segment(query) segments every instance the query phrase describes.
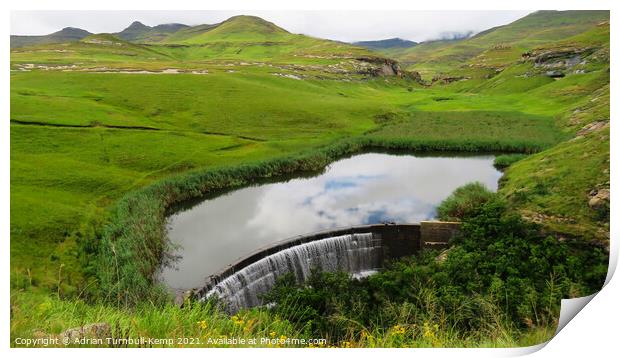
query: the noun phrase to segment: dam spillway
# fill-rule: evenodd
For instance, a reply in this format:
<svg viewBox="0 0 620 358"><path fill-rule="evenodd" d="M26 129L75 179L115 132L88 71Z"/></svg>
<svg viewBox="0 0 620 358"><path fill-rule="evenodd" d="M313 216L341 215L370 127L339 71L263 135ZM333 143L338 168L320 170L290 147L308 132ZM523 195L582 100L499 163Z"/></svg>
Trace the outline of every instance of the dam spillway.
<svg viewBox="0 0 620 358"><path fill-rule="evenodd" d="M204 286L191 291L194 299L205 300L212 296L218 297L226 304L228 312L235 312L243 308L255 307L262 304L261 296L269 291L275 284L278 278L290 272L298 282L304 282L314 268L327 272L344 271L355 277L365 276L382 268L385 261L415 254L424 248L446 248L450 240L460 232L460 223L449 222L425 221L418 224L408 224L388 225L384 224L366 225L325 231L294 237L256 251L252 254L239 260L208 278Z"/></svg>
<svg viewBox="0 0 620 358"><path fill-rule="evenodd" d="M217 284L204 297L215 295L227 302L229 311L237 311L242 308L258 306L262 304L261 296L271 290L275 285L277 278L289 273L293 274L297 282L303 282L307 280L313 269L330 272L339 271L345 271L355 275L362 276L369 272L378 270L382 266L383 254L381 240L377 238L371 233L360 233L331 237L291 247L270 255L236 272Z"/></svg>

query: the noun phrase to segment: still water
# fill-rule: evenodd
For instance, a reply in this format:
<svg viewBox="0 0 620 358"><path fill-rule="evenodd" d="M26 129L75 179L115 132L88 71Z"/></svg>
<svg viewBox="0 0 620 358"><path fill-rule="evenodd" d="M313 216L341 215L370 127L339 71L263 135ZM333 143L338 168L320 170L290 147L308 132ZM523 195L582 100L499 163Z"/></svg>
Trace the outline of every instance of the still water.
<svg viewBox="0 0 620 358"><path fill-rule="evenodd" d="M477 180L491 190L496 191L501 172L493 168L493 155L457 157L400 155L370 153L358 155L332 163L323 174L310 178L301 178L243 188L203 202L169 216L168 231L170 240L179 247L176 253L180 258L173 266L162 268L161 279L172 289L186 289L201 286L205 278L240 258L262 247L293 236L333 228L385 222L412 223L435 218L437 205L458 187Z"/></svg>

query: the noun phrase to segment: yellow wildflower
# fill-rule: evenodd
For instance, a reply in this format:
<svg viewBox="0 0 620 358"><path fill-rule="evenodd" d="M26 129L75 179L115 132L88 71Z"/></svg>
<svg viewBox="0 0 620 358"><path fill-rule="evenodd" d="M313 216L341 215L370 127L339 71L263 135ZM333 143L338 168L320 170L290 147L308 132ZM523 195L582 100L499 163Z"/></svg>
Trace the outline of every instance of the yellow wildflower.
<svg viewBox="0 0 620 358"><path fill-rule="evenodd" d="M435 324L431 326L428 322L425 322L423 326L423 335L426 339L430 340L432 345L436 346L440 345L440 341L437 335L439 329L439 325Z"/></svg>
<svg viewBox="0 0 620 358"><path fill-rule="evenodd" d="M244 331L247 332L251 331L253 327L255 321L252 319L251 319L246 322L246 326L244 327Z"/></svg>
<svg viewBox="0 0 620 358"><path fill-rule="evenodd" d="M245 321L236 315L235 315L231 317L231 319L235 325L243 325Z"/></svg>
<svg viewBox="0 0 620 358"><path fill-rule="evenodd" d="M403 326L399 324L396 324L392 329L394 335L404 335L406 331L406 328Z"/></svg>

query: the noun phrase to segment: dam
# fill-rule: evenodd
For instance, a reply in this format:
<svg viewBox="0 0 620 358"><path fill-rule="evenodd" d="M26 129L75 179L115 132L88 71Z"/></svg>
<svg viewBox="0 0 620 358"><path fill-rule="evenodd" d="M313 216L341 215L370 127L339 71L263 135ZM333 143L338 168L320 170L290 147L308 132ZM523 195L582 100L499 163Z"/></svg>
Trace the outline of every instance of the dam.
<svg viewBox="0 0 620 358"><path fill-rule="evenodd" d="M304 282L310 275L313 269L330 272L343 271L350 273L354 277L363 277L378 271L386 261L412 255L427 247L444 248L448 246L451 239L459 234L460 223L452 222L425 221L418 224L392 225L388 224L368 225L325 231L292 238L261 249L250 255L241 259L208 278L205 286L191 293L195 299L204 300L212 296L220 298L226 305L229 312L235 312L241 309L262 305L261 296L271 290L279 277L291 273L298 282Z"/></svg>

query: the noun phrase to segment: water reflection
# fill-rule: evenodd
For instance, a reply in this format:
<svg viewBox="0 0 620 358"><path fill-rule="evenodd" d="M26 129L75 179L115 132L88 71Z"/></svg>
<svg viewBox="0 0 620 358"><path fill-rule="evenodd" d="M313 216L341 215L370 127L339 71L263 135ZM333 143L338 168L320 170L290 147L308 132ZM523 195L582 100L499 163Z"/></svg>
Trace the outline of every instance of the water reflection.
<svg viewBox="0 0 620 358"><path fill-rule="evenodd" d="M493 156L459 157L423 157L382 154L363 154L335 162L321 175L310 178L244 188L211 200L207 200L190 209L171 216L169 236L173 242L181 246L179 253L183 258L172 268L164 268L162 278L171 288L188 288L200 286L206 276L216 272L238 258L266 245L292 236L330 228L390 221L401 223L409 223L434 218L436 206L456 188L469 182L478 181L495 191L501 174L492 167Z"/></svg>

